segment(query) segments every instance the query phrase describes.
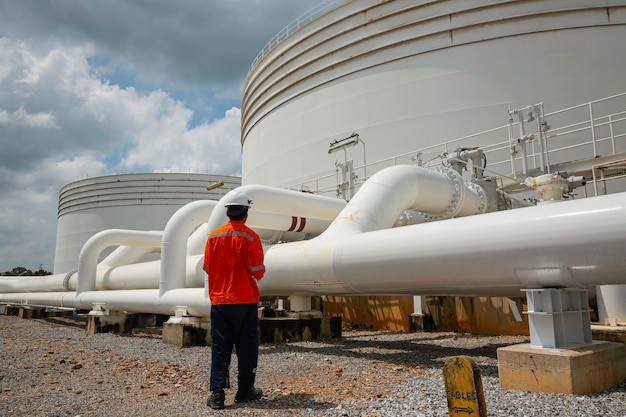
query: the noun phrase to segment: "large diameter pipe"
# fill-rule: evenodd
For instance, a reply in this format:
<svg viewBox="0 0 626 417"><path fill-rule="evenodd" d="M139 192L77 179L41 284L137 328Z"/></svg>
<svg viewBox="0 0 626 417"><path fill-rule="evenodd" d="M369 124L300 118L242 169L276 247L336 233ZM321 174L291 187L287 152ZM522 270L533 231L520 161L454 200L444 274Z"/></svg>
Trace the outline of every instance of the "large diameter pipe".
<svg viewBox="0 0 626 417"><path fill-rule="evenodd" d="M260 286L263 294L392 294L457 295L514 295L524 288L567 287L585 287L597 285L626 283L626 258L623 251L626 246L626 192L604 196L448 220L360 234L354 234L324 241L321 236L311 241L276 245L265 252L266 275Z"/></svg>
<svg viewBox="0 0 626 417"><path fill-rule="evenodd" d="M160 248L162 236L163 232L153 231L140 231L116 229L110 229L94 234L84 245L79 255L77 293L96 290L96 281L98 261L98 257L101 252L108 247L115 245L142 246L154 248Z"/></svg>

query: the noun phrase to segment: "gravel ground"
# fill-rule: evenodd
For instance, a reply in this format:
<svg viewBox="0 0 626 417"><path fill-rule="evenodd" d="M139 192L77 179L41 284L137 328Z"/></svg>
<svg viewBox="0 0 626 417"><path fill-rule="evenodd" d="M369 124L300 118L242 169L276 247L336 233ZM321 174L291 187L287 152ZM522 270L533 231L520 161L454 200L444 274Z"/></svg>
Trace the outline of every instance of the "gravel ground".
<svg viewBox="0 0 626 417"><path fill-rule="evenodd" d="M345 331L343 339L323 342L303 342L261 346L257 382L265 394L261 400L243 405L232 404L235 389L227 390L226 410L214 411L207 407L210 347L180 348L162 343L158 333L140 332L130 336L111 334L85 335L83 327L46 319L25 319L0 315L0 416L169 416L328 416L365 417L410 416L448 416L442 370L444 362L452 356L470 355L480 367L489 416L537 416L584 417L589 416L626 417L626 383L596 395L560 395L501 390L498 381L496 351L498 347L527 342L527 338L514 336L484 337L453 333L405 333ZM236 358L233 359L233 376L235 381Z"/></svg>

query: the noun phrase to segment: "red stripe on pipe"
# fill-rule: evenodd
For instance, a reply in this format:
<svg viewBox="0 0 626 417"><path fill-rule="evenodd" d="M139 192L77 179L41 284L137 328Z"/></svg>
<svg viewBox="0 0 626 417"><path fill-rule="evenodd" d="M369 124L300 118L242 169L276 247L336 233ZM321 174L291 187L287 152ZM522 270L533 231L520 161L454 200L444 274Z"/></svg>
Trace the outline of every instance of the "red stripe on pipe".
<svg viewBox="0 0 626 417"><path fill-rule="evenodd" d="M292 231L296 228L297 222L297 217L293 216L292 217L292 223L288 231Z"/></svg>
<svg viewBox="0 0 626 417"><path fill-rule="evenodd" d="M301 219L301 223L299 228L298 228L297 232L301 232L305 227L306 223L306 218L299 218Z"/></svg>

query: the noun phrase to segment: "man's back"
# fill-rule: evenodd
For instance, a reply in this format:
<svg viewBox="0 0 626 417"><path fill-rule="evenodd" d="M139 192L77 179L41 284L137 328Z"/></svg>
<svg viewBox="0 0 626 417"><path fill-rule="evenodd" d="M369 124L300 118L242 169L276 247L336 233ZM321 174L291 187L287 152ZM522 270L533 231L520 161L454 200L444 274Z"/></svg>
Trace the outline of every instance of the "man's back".
<svg viewBox="0 0 626 417"><path fill-rule="evenodd" d="M225 225L215 230L210 234L206 244L204 267L208 272L209 286L209 293L212 304L240 304L255 303L259 301L260 295L256 281L263 277L265 269L263 265L263 249L260 239L256 233L245 225L243 221L231 220Z"/></svg>

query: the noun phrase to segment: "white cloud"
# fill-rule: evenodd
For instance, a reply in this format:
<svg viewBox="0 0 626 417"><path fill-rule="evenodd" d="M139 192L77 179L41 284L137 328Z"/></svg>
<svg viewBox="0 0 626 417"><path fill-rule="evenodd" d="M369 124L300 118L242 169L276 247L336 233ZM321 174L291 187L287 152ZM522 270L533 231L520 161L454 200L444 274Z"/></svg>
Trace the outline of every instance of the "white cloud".
<svg viewBox="0 0 626 417"><path fill-rule="evenodd" d="M48 112L43 112L31 114L26 111L22 105L19 109L12 113L8 113L8 112L0 108L0 125L8 125L43 128L58 128L55 117L54 115Z"/></svg>
<svg viewBox="0 0 626 417"><path fill-rule="evenodd" d="M235 175L240 174L240 92L250 64L268 39L320 0L263 0L214 1L198 0L104 1L0 0L0 196L0 272L17 266L52 269L59 188L68 182L92 176L113 173L167 170Z"/></svg>
<svg viewBox="0 0 626 417"><path fill-rule="evenodd" d="M122 161L121 166L128 167L150 165L156 168L167 168L176 167L183 172L205 172L218 173L226 175L238 175L240 171L240 110L234 107L226 112L223 118L191 128L187 125L191 114L178 103L170 103L169 112L155 124L147 126L138 133L137 146L128 152L127 157Z"/></svg>

